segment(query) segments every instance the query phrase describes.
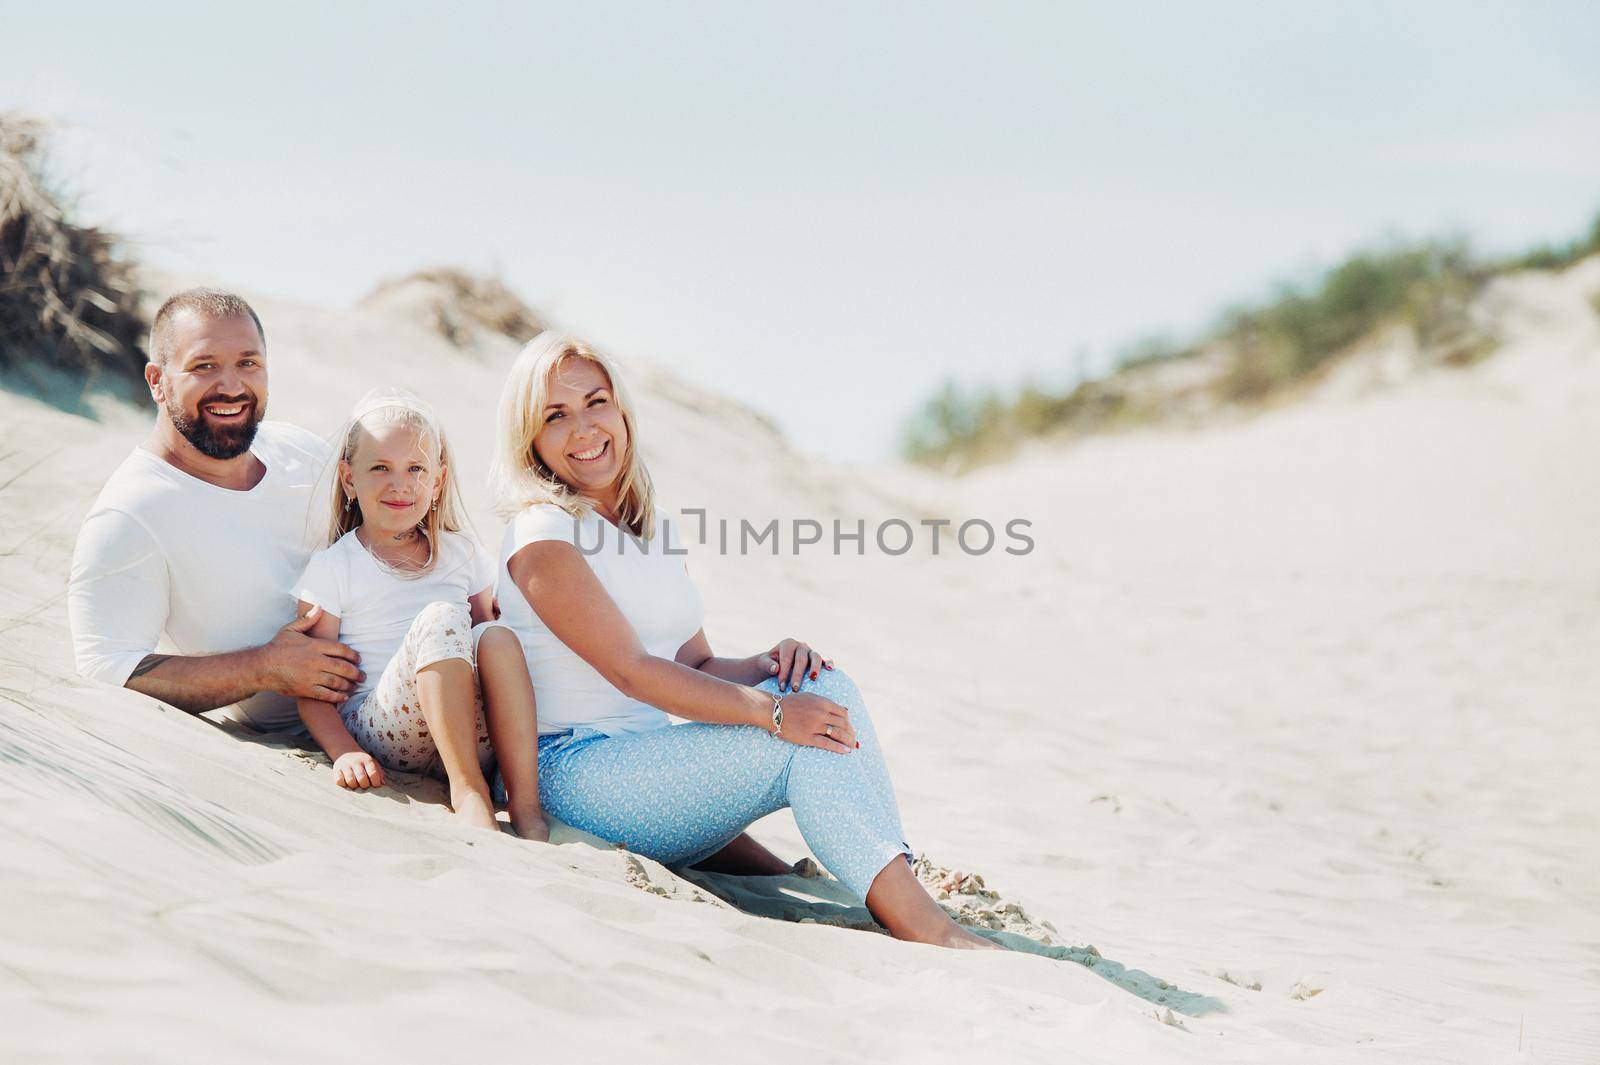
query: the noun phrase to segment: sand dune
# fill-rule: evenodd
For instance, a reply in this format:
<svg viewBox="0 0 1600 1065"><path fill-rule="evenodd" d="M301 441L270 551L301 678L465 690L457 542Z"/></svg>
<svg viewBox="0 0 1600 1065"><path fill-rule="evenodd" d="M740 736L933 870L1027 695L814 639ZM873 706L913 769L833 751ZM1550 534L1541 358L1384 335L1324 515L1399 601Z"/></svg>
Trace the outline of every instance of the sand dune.
<svg viewBox="0 0 1600 1065"><path fill-rule="evenodd" d="M835 655L867 692L896 777L912 842L944 870L928 871L974 919L1034 935L1027 952L976 957L897 943L861 929L865 915L828 880L690 881L591 839L549 848L457 829L427 781L352 796L335 787L326 761L280 742L244 742L200 720L71 677L62 593L75 527L107 472L144 431L131 412L91 422L0 391L0 1060L181 1062L574 1053L598 1061L822 1060L1572 1062L1600 1061L1600 812L1594 780L1600 741L1600 322L1600 259L1560 274L1503 278L1482 298L1506 345L1491 361L1364 395L1330 395L1223 429L1129 435L1036 452L959 482L901 469L845 476L805 457L746 407L638 365L646 444L667 499L723 518L1027 517L1038 546L1032 554L724 557L703 548L693 558L717 649L742 654L794 633ZM352 399L372 383L408 384L434 398L453 436L479 531L496 539L481 485L506 344L460 352L405 320L259 300L272 340L272 414L330 434ZM791 819L774 816L755 833L784 854L805 853Z"/></svg>

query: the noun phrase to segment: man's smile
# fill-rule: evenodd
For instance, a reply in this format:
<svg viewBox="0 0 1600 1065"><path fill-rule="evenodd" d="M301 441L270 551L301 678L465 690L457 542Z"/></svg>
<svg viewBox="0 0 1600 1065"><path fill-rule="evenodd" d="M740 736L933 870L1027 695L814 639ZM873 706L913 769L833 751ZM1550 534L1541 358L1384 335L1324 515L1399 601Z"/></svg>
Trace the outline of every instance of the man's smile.
<svg viewBox="0 0 1600 1065"><path fill-rule="evenodd" d="M249 401L237 401L228 403L218 402L203 404L201 410L207 416L219 422L229 422L244 419L255 405Z"/></svg>

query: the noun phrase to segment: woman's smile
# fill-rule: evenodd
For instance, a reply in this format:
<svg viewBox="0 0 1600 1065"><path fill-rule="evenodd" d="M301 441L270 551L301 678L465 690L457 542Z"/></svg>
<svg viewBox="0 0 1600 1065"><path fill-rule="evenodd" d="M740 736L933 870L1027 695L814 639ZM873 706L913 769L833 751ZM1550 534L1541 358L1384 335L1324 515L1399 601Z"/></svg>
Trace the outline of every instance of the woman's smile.
<svg viewBox="0 0 1600 1065"><path fill-rule="evenodd" d="M605 513L613 510L616 503L617 482L628 460L629 435L621 410L613 400L611 382L600 365L583 358L571 358L557 365L550 375L541 426L534 440L534 450L553 476L577 492L591 498Z"/></svg>
<svg viewBox="0 0 1600 1065"><path fill-rule="evenodd" d="M610 445L608 440L599 445L584 451L569 454L570 458L580 462L593 462L598 460L606 454Z"/></svg>

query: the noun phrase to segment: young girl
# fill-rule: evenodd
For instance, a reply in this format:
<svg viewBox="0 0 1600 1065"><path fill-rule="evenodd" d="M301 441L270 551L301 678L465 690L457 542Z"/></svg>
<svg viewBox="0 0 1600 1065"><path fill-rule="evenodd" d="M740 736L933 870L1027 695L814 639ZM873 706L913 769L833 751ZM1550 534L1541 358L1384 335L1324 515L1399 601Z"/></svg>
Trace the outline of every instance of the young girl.
<svg viewBox="0 0 1600 1065"><path fill-rule="evenodd" d="M383 768L447 777L452 810L471 825L498 827L485 773L494 750L505 782L512 828L524 838L548 839L538 793L534 694L518 638L494 619L495 563L474 540L460 531L460 502L442 429L422 402L404 393L373 392L358 405L345 432L334 487L328 547L313 555L296 587L302 616L320 610L309 634L342 641L359 652L367 676L341 707L308 698L297 701L302 721L333 762L340 786L362 789L383 784Z"/></svg>

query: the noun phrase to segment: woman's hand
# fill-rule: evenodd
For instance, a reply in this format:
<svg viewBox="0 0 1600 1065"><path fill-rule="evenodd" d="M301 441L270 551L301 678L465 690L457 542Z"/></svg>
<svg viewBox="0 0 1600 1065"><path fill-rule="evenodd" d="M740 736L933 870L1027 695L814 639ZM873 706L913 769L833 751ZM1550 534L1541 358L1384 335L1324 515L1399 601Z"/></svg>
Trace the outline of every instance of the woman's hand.
<svg viewBox="0 0 1600 1065"><path fill-rule="evenodd" d="M805 678L817 679L820 669L833 669L832 659L826 659L808 645L800 641L786 638L763 656L766 670L769 676L779 678L779 691L799 690Z"/></svg>
<svg viewBox="0 0 1600 1065"><path fill-rule="evenodd" d="M383 785L384 777L381 765L366 751L356 750L341 755L333 762L339 786L359 790Z"/></svg>
<svg viewBox="0 0 1600 1065"><path fill-rule="evenodd" d="M797 745L816 747L838 753L850 753L860 746L849 720L848 711L842 706L813 693L795 693L782 698L782 724L777 737Z"/></svg>

